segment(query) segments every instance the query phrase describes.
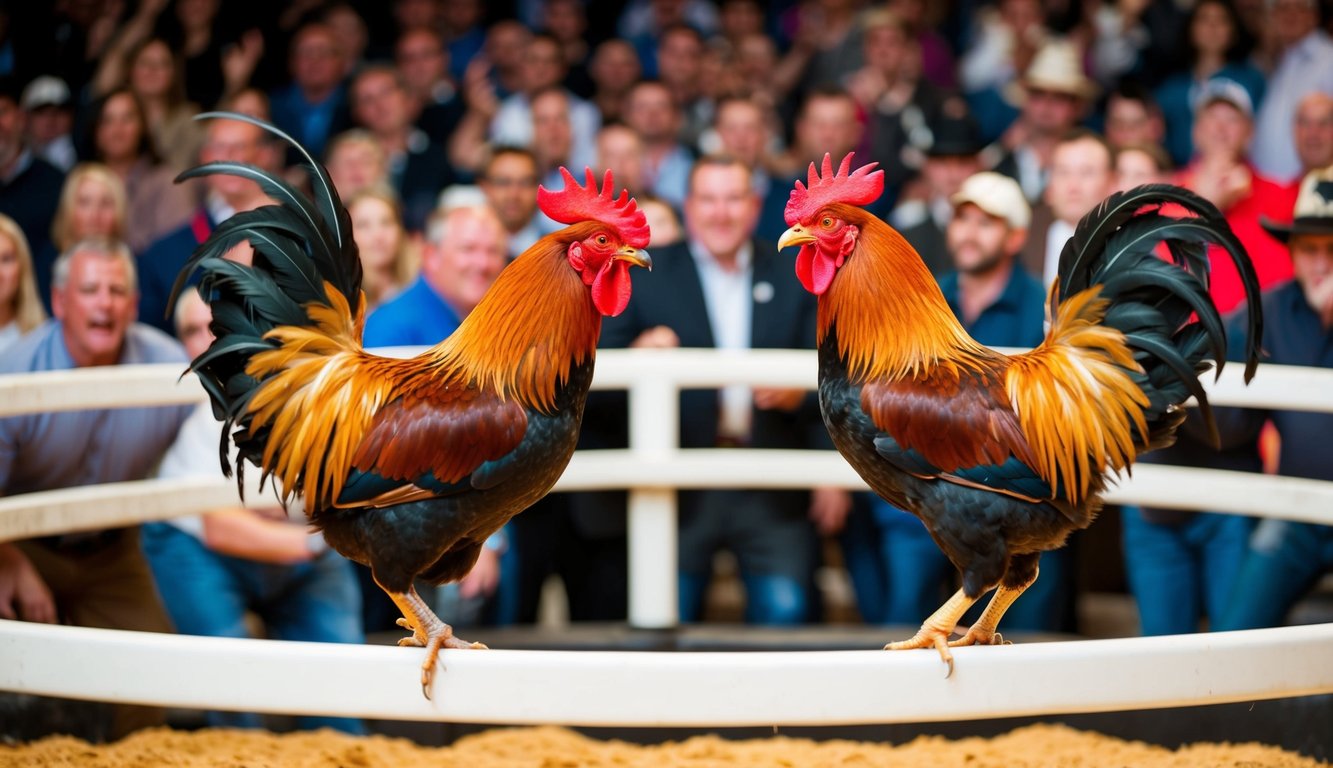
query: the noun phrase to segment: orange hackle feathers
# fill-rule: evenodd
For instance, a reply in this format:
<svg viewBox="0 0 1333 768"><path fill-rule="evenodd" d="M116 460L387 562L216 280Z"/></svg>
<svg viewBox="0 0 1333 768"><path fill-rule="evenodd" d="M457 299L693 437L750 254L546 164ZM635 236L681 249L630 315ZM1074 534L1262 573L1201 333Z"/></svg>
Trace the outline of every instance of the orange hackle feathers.
<svg viewBox="0 0 1333 768"><path fill-rule="evenodd" d="M1006 379L1009 398L1034 454L1034 467L1053 489L1062 484L1064 497L1076 504L1088 495L1090 486L1108 470L1118 472L1127 468L1138 454L1133 435L1147 436L1148 429L1144 415L1149 399L1126 371L1142 371L1120 331L1101 324L1109 302L1100 296L1100 287L1092 287L1062 301L1056 319L1045 341L1031 352L1011 357Z"/></svg>
<svg viewBox="0 0 1333 768"><path fill-rule="evenodd" d="M898 232L861 209L850 205L834 204L827 207L831 213L860 227L859 243L819 302L817 335L821 343L836 322L839 351L854 378L861 380L914 376L930 372L939 364L954 366L989 354L988 350L974 342L955 319L936 282L910 244Z"/></svg>
<svg viewBox="0 0 1333 768"><path fill-rule="evenodd" d="M364 467L372 451L361 444L371 435L378 456L377 473L408 480L414 471L432 469L443 483L458 480L448 463L428 469L416 455L410 461L393 459L410 445L379 431L378 422L403 417L402 409L385 409L396 397L433 399L431 419L446 421L465 417L456 411L477 406L480 398L493 411L506 401L543 411L553 410L558 386L569 379L571 370L594 356L601 319L577 273L568 267L562 242L548 235L508 266L454 334L416 358L404 360L376 357L360 349L361 316L353 317L343 295L329 288L329 306L306 305L314 326L280 326L265 335L282 346L253 356L246 373L263 381L249 404L253 431L270 428L262 463L265 472L276 476L285 490L303 487L308 509L334 507L351 469ZM500 435L521 436L512 411L488 416ZM497 437L497 444L475 447L486 459L501 455L514 447ZM591 222L575 229L588 235L598 225ZM485 390L481 395L466 395L458 390ZM426 411L414 411L415 418L427 419Z"/></svg>
<svg viewBox="0 0 1333 768"><path fill-rule="evenodd" d="M880 196L884 187L884 171L875 169L878 163L872 162L849 173L854 152L849 152L843 159L836 174L833 172L831 155L826 153L823 159L822 175L817 171L814 163L809 164L807 185L797 179L785 209L785 221L790 225L812 218L822 208L832 203L842 203L852 205L864 205L872 202Z"/></svg>
<svg viewBox="0 0 1333 768"><path fill-rule="evenodd" d="M582 187L564 166L559 170L566 184L563 190L552 192L539 185L538 194L538 205L545 214L554 220L566 224L574 224L587 221L598 221L615 229L622 242L636 248L645 248L649 241L649 228L645 216L627 190L622 190L618 199L614 195L614 180L610 168L605 172L602 187L599 193L592 169L586 167L586 183Z"/></svg>

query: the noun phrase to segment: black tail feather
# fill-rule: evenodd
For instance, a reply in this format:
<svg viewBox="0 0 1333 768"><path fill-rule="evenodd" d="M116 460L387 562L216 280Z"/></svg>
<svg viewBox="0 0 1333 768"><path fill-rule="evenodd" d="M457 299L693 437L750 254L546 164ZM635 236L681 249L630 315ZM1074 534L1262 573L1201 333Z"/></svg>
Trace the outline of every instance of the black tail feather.
<svg viewBox="0 0 1333 768"><path fill-rule="evenodd" d="M1210 202L1187 190L1169 185L1149 185L1113 195L1082 219L1061 255L1056 302L1093 286L1101 286L1102 295L1111 301L1103 322L1121 331L1145 372L1138 379L1151 404L1147 411L1151 438L1169 440L1179 419L1174 407L1193 395L1215 442L1217 434L1207 396L1197 377L1213 363L1219 375L1226 358L1227 343L1223 321L1208 293L1209 245L1217 246L1236 264L1250 308L1245 351L1245 380L1250 381L1257 366L1262 328L1258 278L1248 254L1220 212ZM1159 258L1156 248L1164 242L1174 265ZM1165 205L1177 205L1185 211L1180 217L1162 212Z"/></svg>
<svg viewBox="0 0 1333 768"><path fill-rule="evenodd" d="M276 204L238 213L219 225L184 266L172 290L172 306L193 274L200 271L200 292L212 306L214 344L191 363L213 402L214 413L223 423L223 468L231 473L224 446L229 439L240 448L241 456L256 459L263 450L268 431L250 432L247 406L260 383L245 370L253 355L276 347L265 335L280 325L312 325L307 308L312 304L329 305L329 289L341 292L354 314L360 312L362 271L348 216L326 171L289 135L259 119L239 114L212 112L199 115L196 119L232 119L255 125L296 147L310 173L313 198L295 189L286 181L260 168L233 162L210 163L181 173L177 181L214 174L226 174L254 181ZM225 255L244 240L255 250L252 266L226 260Z"/></svg>

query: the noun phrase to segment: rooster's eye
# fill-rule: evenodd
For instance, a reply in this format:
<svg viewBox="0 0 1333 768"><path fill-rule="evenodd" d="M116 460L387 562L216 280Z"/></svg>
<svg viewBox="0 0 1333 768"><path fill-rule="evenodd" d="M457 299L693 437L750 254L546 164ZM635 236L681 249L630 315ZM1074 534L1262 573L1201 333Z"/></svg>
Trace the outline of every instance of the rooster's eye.
<svg viewBox="0 0 1333 768"><path fill-rule="evenodd" d="M597 243L603 246L607 245L608 239L606 235L599 235L597 238Z"/></svg>
<svg viewBox="0 0 1333 768"><path fill-rule="evenodd" d="M833 221L831 217L824 217L821 223L822 227L828 228L833 225Z"/></svg>

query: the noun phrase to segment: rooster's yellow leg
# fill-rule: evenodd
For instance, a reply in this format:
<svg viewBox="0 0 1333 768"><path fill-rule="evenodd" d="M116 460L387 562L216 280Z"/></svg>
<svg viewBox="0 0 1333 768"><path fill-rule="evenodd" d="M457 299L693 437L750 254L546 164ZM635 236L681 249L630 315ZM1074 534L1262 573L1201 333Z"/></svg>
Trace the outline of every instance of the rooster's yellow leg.
<svg viewBox="0 0 1333 768"><path fill-rule="evenodd" d="M947 665L946 678L953 673L953 656L949 648L948 639L964 614L976 600L966 596L961 588L942 606L925 621L919 631L911 639L887 644L884 650L902 650L934 647Z"/></svg>
<svg viewBox="0 0 1333 768"><path fill-rule="evenodd" d="M996 631L999 621L1010 606L1035 580L1035 573L1032 580L1018 587L1008 587L1000 585L983 613L962 638L948 643L952 646L961 646L977 644L984 645L997 645L1005 643L1002 636Z"/></svg>
<svg viewBox="0 0 1333 768"><path fill-rule="evenodd" d="M454 636L451 627L438 618L413 587L406 593L386 592L405 616L397 621L398 625L412 631L413 635L400 639L399 646L426 647L427 654L422 666L421 682L423 695L430 700L430 689L439 650L443 647L459 649L486 649L481 643L470 643Z"/></svg>

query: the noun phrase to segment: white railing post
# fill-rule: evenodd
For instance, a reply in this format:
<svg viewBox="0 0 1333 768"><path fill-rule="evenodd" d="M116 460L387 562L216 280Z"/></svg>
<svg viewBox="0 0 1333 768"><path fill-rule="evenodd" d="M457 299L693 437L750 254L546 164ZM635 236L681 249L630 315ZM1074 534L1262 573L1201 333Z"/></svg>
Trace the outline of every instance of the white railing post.
<svg viewBox="0 0 1333 768"><path fill-rule="evenodd" d="M677 567L677 493L672 487L634 487L629 490L628 511L629 625L643 629L666 629L676 627L679 621ZM635 381L628 387L630 452L637 460L646 463L666 463L678 448L678 386L675 381L651 375Z"/></svg>

